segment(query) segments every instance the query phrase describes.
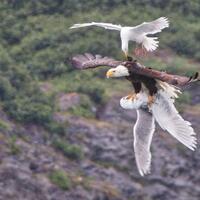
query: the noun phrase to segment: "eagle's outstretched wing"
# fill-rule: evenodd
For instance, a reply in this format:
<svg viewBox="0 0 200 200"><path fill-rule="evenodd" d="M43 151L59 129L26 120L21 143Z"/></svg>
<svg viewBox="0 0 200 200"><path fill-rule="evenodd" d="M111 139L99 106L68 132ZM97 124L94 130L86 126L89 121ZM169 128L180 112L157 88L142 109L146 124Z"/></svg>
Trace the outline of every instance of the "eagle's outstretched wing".
<svg viewBox="0 0 200 200"><path fill-rule="evenodd" d="M81 55L77 55L72 58L72 64L75 68L80 69L97 68L95 67L103 66L116 67L119 65L123 65L131 69L134 73L163 81L176 86L180 86L185 85L190 82L199 81L199 74L198 72L193 76L190 77L175 75L160 71L149 68L142 65L136 61L118 61L112 58L107 57L103 57L100 55L95 55L88 53L86 53Z"/></svg>
<svg viewBox="0 0 200 200"><path fill-rule="evenodd" d="M72 64L75 68L80 69L97 68L95 67L104 66L115 67L121 64L123 62L121 61L117 61L112 58L107 57L103 57L100 55L93 55L89 53L84 53L86 54L78 55L74 56L72 59Z"/></svg>
<svg viewBox="0 0 200 200"><path fill-rule="evenodd" d="M145 76L166 82L172 85L178 86L182 86L192 82L199 81L200 81L199 73L197 71L193 76L189 77L183 76L170 74L163 71L153 70L155 69L149 68L147 67L142 65L136 61L127 61L121 64L125 66L132 68L130 69L136 74L142 75Z"/></svg>
<svg viewBox="0 0 200 200"><path fill-rule="evenodd" d="M134 148L136 163L139 171L141 175L142 176L148 173L150 173L151 160L151 156L150 147L154 131L155 131L155 122L154 118L150 112L149 113L147 109L138 109L137 112L137 120L135 125L133 129L134 139Z"/></svg>

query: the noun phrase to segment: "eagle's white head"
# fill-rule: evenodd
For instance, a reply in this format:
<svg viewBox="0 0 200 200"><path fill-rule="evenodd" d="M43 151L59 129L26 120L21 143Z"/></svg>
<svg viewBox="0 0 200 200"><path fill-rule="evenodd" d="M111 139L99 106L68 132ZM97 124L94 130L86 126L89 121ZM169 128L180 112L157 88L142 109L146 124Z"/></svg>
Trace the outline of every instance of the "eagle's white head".
<svg viewBox="0 0 200 200"><path fill-rule="evenodd" d="M107 78L114 77L121 77L128 76L130 75L128 70L127 67L126 67L122 65L118 65L116 68L112 68L107 71L106 76Z"/></svg>

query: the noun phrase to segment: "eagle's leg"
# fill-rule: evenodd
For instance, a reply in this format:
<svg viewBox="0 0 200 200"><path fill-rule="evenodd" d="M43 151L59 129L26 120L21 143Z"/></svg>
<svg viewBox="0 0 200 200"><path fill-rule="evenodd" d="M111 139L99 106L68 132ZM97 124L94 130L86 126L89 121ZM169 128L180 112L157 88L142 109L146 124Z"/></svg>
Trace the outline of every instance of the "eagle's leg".
<svg viewBox="0 0 200 200"><path fill-rule="evenodd" d="M155 98L155 96L158 90L157 85L156 87L157 81L154 79L150 78L147 78L143 79L144 86L147 88L148 92L148 98L147 105L150 110L152 105L155 101L156 96Z"/></svg>
<svg viewBox="0 0 200 200"><path fill-rule="evenodd" d="M154 95L148 95L148 100L147 104L149 109L151 109L152 104L155 102L155 98Z"/></svg>

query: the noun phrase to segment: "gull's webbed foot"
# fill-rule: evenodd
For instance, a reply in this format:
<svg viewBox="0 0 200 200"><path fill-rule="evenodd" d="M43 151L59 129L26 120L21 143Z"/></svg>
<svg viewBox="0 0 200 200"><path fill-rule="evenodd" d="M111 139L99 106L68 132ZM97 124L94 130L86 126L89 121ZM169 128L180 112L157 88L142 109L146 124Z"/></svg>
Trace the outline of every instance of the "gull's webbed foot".
<svg viewBox="0 0 200 200"><path fill-rule="evenodd" d="M146 49L142 47L141 48L137 47L139 48L135 48L134 53L136 56L140 57L140 56L144 57L147 56L147 50Z"/></svg>

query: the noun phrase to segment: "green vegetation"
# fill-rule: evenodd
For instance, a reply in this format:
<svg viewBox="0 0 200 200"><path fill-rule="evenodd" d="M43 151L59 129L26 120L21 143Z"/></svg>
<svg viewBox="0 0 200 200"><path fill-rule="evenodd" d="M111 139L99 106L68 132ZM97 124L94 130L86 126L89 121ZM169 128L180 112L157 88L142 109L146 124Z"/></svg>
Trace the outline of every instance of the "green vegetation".
<svg viewBox="0 0 200 200"><path fill-rule="evenodd" d="M64 134L65 130L64 126L59 124L53 120L53 115L57 110L55 98L58 93L63 92L76 92L86 95L79 106L71 108L68 112L75 115L87 117L94 117L92 110L92 106L96 107L106 102L109 96L119 89L125 92L129 90L128 88L124 91L125 84L114 80L105 80L104 74L106 69L80 72L73 70L70 61L71 56L78 53L89 52L106 55L113 56L118 59L122 59L118 32L112 31L106 31L100 28L72 30L67 29L74 23L92 21L102 21L132 25L151 20L161 16L165 16L169 17L171 23L169 29L167 29L159 35L160 43L160 48L170 48L177 53L185 56L181 57L174 56L173 60L169 62L155 58L148 58L143 60L143 63L153 67L174 72L179 72L183 74L190 74L195 71L198 65L194 63L189 63L187 57L200 60L200 47L199 43L200 39L200 31L199 14L200 4L198 0L170 0L166 1L160 0L133 0L115 0L93 1L49 0L45 1L41 0L36 1L14 0L11 1L5 0L0 2L0 19L1 23L0 36L1 41L0 48L0 102L4 111L15 120L21 123L34 123L42 126L53 133ZM43 82L50 82L53 86L52 90L47 93L42 92L40 87Z"/></svg>
<svg viewBox="0 0 200 200"><path fill-rule="evenodd" d="M0 131L5 130L7 131L10 130L10 126L8 122L5 121L0 119Z"/></svg>
<svg viewBox="0 0 200 200"><path fill-rule="evenodd" d="M81 95L80 102L80 104L72 107L69 110L69 112L73 114L73 115L87 117L91 118L95 117L94 112L93 113L91 108L93 105L93 103L87 95Z"/></svg>
<svg viewBox="0 0 200 200"><path fill-rule="evenodd" d="M64 172L60 170L56 170L52 172L49 176L50 181L54 184L58 186L60 188L64 190L69 190L71 186L71 181L67 174L67 173Z"/></svg>
<svg viewBox="0 0 200 200"><path fill-rule="evenodd" d="M70 144L66 141L59 139L55 139L53 142L53 146L58 150L62 152L65 156L73 160L81 160L83 158L83 154L82 150L79 146Z"/></svg>
<svg viewBox="0 0 200 200"><path fill-rule="evenodd" d="M64 125L56 122L52 120L53 121L51 121L48 123L44 124L44 126L50 133L55 134L62 136L66 135L65 134L65 131L67 124Z"/></svg>
<svg viewBox="0 0 200 200"><path fill-rule="evenodd" d="M180 93L178 100L177 98L175 104L177 109L181 112L184 111L185 107L184 109L184 104L189 104L191 101L191 96L189 92L185 92L181 94Z"/></svg>
<svg viewBox="0 0 200 200"><path fill-rule="evenodd" d="M17 137L14 135L10 137L8 141L8 145L10 150L10 153L13 155L18 155L21 151L20 146L16 143L17 141Z"/></svg>
<svg viewBox="0 0 200 200"><path fill-rule="evenodd" d="M191 100L191 96L189 92L185 92L181 94L180 94L178 99L177 100L177 104L183 104L181 103L189 104Z"/></svg>

